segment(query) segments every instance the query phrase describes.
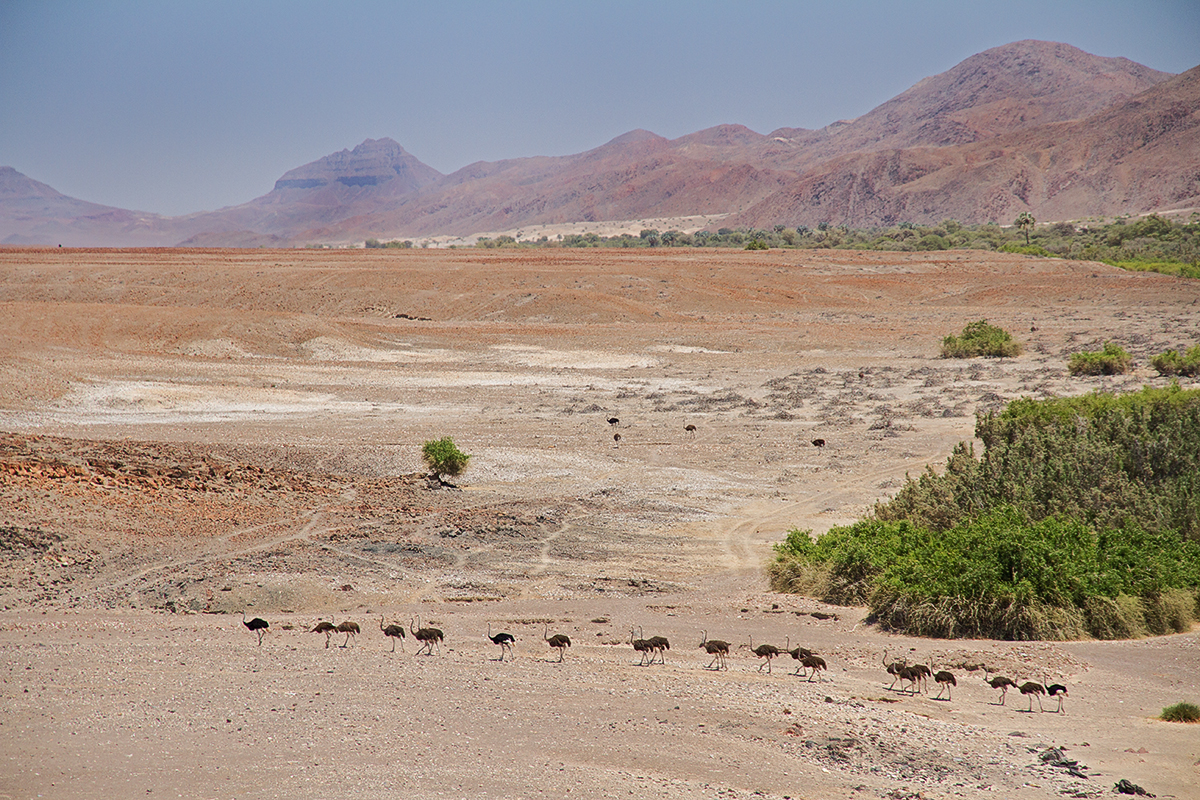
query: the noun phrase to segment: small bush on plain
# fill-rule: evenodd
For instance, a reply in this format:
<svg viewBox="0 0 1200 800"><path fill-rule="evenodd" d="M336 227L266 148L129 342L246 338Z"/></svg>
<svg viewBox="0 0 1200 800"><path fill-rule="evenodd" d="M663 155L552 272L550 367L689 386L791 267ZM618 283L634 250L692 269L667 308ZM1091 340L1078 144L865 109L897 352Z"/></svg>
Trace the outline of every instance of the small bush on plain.
<svg viewBox="0 0 1200 800"><path fill-rule="evenodd" d="M1169 376L1179 375L1193 377L1200 375L1200 345L1196 345L1185 352L1182 356L1175 350L1168 350L1153 357L1150 363L1160 375Z"/></svg>
<svg viewBox="0 0 1200 800"><path fill-rule="evenodd" d="M422 458L434 476L440 480L443 476L456 476L462 473L466 468L471 456L460 451L449 436L438 440L431 440L424 443L422 450Z"/></svg>
<svg viewBox="0 0 1200 800"><path fill-rule="evenodd" d="M1132 356L1120 346L1110 342L1106 342L1101 351L1085 351L1072 354L1069 359L1068 368L1069 373L1074 376L1087 375L1111 375L1127 373L1132 367Z"/></svg>
<svg viewBox="0 0 1200 800"><path fill-rule="evenodd" d="M1173 722L1185 722L1189 723L1200 722L1200 707L1191 703L1183 702L1164 708L1159 718L1164 721Z"/></svg>
<svg viewBox="0 0 1200 800"><path fill-rule="evenodd" d="M984 319L965 326L960 336L947 336L942 342L942 358L967 358L980 356L997 357L1014 357L1021 354L1023 347L1008 332L997 326L991 325Z"/></svg>

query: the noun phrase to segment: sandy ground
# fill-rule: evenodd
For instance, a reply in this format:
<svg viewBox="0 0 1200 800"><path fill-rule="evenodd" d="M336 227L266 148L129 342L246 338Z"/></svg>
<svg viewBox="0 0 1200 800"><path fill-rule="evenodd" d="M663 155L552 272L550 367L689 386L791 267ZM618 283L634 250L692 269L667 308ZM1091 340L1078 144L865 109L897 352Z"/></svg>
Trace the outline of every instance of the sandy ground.
<svg viewBox="0 0 1200 800"><path fill-rule="evenodd" d="M1194 343L1200 326L1200 284L1090 264L996 255L703 251L612 252L64 250L0 250L0 730L0 797L477 797L584 796L860 798L1100 797L1123 777L1162 797L1200 797L1200 728L1155 721L1164 705L1200 699L1197 633L1131 642L1019 643L916 640L863 625L863 610L768 593L762 567L789 528L821 530L853 520L973 432L974 414L1010 400L1159 384L1147 356ZM982 317L1013 331L1028 347L1017 360L938 360L941 338ZM880 666L884 651L956 673L953 699L900 693ZM420 443L449 434L473 458L457 489L432 489L420 474ZM1069 379L1065 356L1112 339L1139 357L1139 371L1119 378ZM1012 692L1003 705L983 681L982 664L1016 679L1069 685L1064 714ZM808 681L785 654L767 669L748 649L749 640L816 649L830 668ZM415 615L446 634L439 654L419 655L411 634L393 654L380 622L408 625ZM642 666L629 642L631 627L671 640L662 665ZM728 670L707 670L702 633L731 642ZM307 632L327 619L359 623L357 637ZM513 662L484 636L489 626L517 637ZM242 610L271 622L261 648L240 620ZM1040 757L1055 746L1083 767L1051 766ZM543 640L544 631L571 636L562 660Z"/></svg>

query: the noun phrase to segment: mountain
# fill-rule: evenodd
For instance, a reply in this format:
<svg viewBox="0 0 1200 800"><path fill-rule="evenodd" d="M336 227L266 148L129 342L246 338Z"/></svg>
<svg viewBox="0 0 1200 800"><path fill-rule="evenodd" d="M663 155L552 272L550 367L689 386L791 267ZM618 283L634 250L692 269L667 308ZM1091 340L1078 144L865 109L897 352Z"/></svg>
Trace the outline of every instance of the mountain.
<svg viewBox="0 0 1200 800"><path fill-rule="evenodd" d="M1022 41L987 50L917 84L862 116L814 130L783 128L764 135L737 124L720 125L670 140L645 130L634 130L582 154L474 163L446 176L419 161L391 139L370 140L284 173L269 193L241 205L175 218L111 208L69 198L9 168L0 169L0 242L112 245L172 244L245 246L280 245L507 230L541 224L725 213L727 227L832 223L865 226L904 221L1007 221L1024 209L1043 220L1146 211L1192 202L1200 167L1197 145L1195 70L1174 77L1121 58L1102 58L1058 42Z"/></svg>
<svg viewBox="0 0 1200 800"><path fill-rule="evenodd" d="M1021 211L1030 211L1041 220L1071 219L1200 205L1200 66L1107 109L1079 120L1041 125L965 145L899 149L854 154L835 159L798 177L790 186L726 221L730 226L834 223L855 226L888 225L902 221L934 222L949 218L968 221L1011 221Z"/></svg>
<svg viewBox="0 0 1200 800"><path fill-rule="evenodd" d="M167 243L160 231L168 219L159 215L133 211L82 201L62 194L45 184L29 178L11 167L0 167L0 244L60 244L68 246L108 246L153 245ZM167 233L165 239L170 239L174 234Z"/></svg>

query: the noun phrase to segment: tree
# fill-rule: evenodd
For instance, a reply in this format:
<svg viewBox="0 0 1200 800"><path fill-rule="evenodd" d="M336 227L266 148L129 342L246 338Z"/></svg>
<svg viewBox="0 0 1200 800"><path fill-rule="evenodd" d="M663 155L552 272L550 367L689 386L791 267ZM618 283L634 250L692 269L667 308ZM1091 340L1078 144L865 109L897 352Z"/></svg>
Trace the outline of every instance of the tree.
<svg viewBox="0 0 1200 800"><path fill-rule="evenodd" d="M1023 211L1018 214L1014 224L1024 232L1027 246L1029 245L1029 230L1035 227L1036 221L1033 215L1028 211Z"/></svg>
<svg viewBox="0 0 1200 800"><path fill-rule="evenodd" d="M431 477L443 484L442 475L454 477L462 473L466 468L471 456L460 451L449 436L438 440L431 440L424 443L422 450L422 458L431 471Z"/></svg>

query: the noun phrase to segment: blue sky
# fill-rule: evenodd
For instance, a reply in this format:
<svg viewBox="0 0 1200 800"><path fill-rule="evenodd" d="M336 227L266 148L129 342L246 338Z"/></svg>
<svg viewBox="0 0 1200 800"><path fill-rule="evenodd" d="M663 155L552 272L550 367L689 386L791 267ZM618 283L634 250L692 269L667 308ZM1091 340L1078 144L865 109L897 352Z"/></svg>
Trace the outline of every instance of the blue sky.
<svg viewBox="0 0 1200 800"><path fill-rule="evenodd" d="M242 203L267 192L282 172L370 138L392 137L422 161L447 174L477 160L578 153L638 127L672 138L721 123L742 123L763 134L780 127L817 127L862 114L919 81L987 48L1026 38L1066 42L1101 56L1123 56L1159 70L1179 73L1200 63L1200 0L1039 0L923 2L848 0L841 2L483 2L222 2L76 2L0 0L0 162L79 199L167 214L180 214Z"/></svg>

